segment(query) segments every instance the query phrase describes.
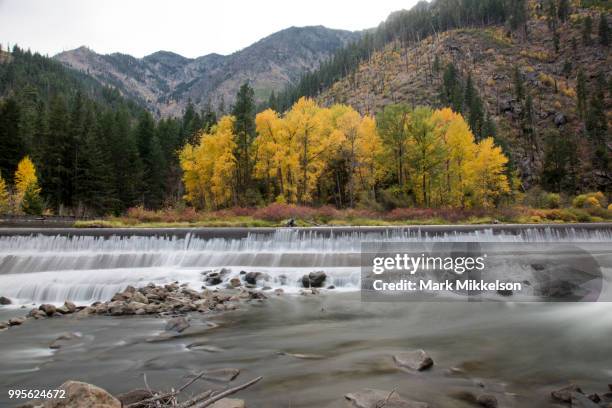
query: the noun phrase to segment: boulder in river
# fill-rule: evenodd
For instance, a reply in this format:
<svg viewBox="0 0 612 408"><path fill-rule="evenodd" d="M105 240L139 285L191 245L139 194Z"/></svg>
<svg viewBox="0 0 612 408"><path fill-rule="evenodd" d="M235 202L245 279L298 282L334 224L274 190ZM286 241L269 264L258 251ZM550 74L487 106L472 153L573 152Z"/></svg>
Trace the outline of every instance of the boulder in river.
<svg viewBox="0 0 612 408"><path fill-rule="evenodd" d="M240 279L236 277L232 278L231 278L229 282L229 287L233 288L240 287L242 284Z"/></svg>
<svg viewBox="0 0 612 408"><path fill-rule="evenodd" d="M121 408L121 402L103 389L88 383L68 380L59 387L66 392L63 398L52 399L45 401L44 408Z"/></svg>
<svg viewBox="0 0 612 408"><path fill-rule="evenodd" d="M8 322L9 326L15 326L20 325L24 323L26 319L22 317L14 317L8 320Z"/></svg>
<svg viewBox="0 0 612 408"><path fill-rule="evenodd" d="M482 394L477 397L477 403L481 406L485 408L497 408L498 406L498 402L495 396L494 396L490 394Z"/></svg>
<svg viewBox="0 0 612 408"><path fill-rule="evenodd" d="M393 356L394 361L401 367L407 368L418 371L422 371L432 367L434 363L432 359L424 350L421 349L412 351L400 353Z"/></svg>
<svg viewBox="0 0 612 408"><path fill-rule="evenodd" d="M571 408L600 408L600 405L594 402L582 393L576 392L571 392Z"/></svg>
<svg viewBox="0 0 612 408"><path fill-rule="evenodd" d="M249 272L244 275L244 279L248 284L255 285L261 280L268 281L270 278L268 274L261 272Z"/></svg>
<svg viewBox="0 0 612 408"><path fill-rule="evenodd" d="M136 389L117 395L116 398L121 402L122 406L127 406L150 398L154 396L154 394L152 391L145 389Z"/></svg>
<svg viewBox="0 0 612 408"><path fill-rule="evenodd" d="M240 369L230 368L220 368L218 369L213 369L205 371L201 378L211 381L224 382L229 382L235 379L240 373Z"/></svg>
<svg viewBox="0 0 612 408"><path fill-rule="evenodd" d="M54 349L58 349L69 344L70 342L81 338L83 336L79 333L64 333L56 338L49 346L49 348Z"/></svg>
<svg viewBox="0 0 612 408"><path fill-rule="evenodd" d="M244 400L238 399L228 398L224 398L218 401L217 401L211 405L210 404L210 408L245 408L245 404Z"/></svg>
<svg viewBox="0 0 612 408"><path fill-rule="evenodd" d="M551 392L551 395L553 399L558 401L567 403L571 403L572 399L572 393L582 393L581 388L575 384L571 384Z"/></svg>
<svg viewBox="0 0 612 408"><path fill-rule="evenodd" d="M380 407L391 408L429 408L428 404L421 402L406 400L402 398L397 392L366 388L357 392L346 394L345 399L349 401L354 408L376 408Z"/></svg>
<svg viewBox="0 0 612 408"><path fill-rule="evenodd" d="M190 327L190 325L186 318L182 316L178 316L171 319L167 321L165 328L166 331L175 331L179 333L180 333Z"/></svg>
<svg viewBox="0 0 612 408"><path fill-rule="evenodd" d="M54 305L50 304L41 304L39 307L39 309L47 314L47 316L51 316L56 312L56 308Z"/></svg>
<svg viewBox="0 0 612 408"><path fill-rule="evenodd" d="M0 296L0 305L8 305L12 303L12 301L8 298L4 296Z"/></svg>
<svg viewBox="0 0 612 408"><path fill-rule="evenodd" d="M315 271L308 274L302 277L302 285L306 288L312 287L317 288L322 287L326 279L326 274L322 271Z"/></svg>

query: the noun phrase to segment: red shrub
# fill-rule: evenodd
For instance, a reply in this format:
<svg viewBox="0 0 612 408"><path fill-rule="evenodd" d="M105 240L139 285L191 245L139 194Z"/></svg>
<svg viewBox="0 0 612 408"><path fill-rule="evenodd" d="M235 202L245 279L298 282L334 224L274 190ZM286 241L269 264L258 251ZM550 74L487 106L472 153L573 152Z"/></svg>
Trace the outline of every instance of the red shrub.
<svg viewBox="0 0 612 408"><path fill-rule="evenodd" d="M264 207L260 208L255 211L253 215L256 218L271 221L279 221L291 218L300 219L312 218L316 213L314 209L307 207L283 204L274 203Z"/></svg>

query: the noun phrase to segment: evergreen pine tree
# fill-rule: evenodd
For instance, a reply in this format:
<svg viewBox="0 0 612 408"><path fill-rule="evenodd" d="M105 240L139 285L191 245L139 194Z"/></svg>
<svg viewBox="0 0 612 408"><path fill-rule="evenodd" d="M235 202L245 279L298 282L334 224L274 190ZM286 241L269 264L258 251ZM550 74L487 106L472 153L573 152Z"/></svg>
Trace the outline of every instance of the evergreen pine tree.
<svg viewBox="0 0 612 408"><path fill-rule="evenodd" d="M12 98L8 98L3 104L0 100L0 172L7 174L12 174L15 170L19 161L25 154L25 147L21 135L19 127L20 117L20 110L16 100Z"/></svg>
<svg viewBox="0 0 612 408"><path fill-rule="evenodd" d="M518 102L522 101L525 95L523 94L525 93L524 88L524 80L522 74L519 69L515 64L513 72L513 79L515 94L515 96Z"/></svg>
<svg viewBox="0 0 612 408"><path fill-rule="evenodd" d="M577 99L577 110L580 117L584 119L586 115L587 101L587 96L586 77L582 68L580 68L578 72L577 79L576 95Z"/></svg>
<svg viewBox="0 0 612 408"><path fill-rule="evenodd" d="M591 36L592 34L592 27L593 23L592 18L589 14L587 17L583 19L582 35L582 39L583 45L588 46L592 44Z"/></svg>
<svg viewBox="0 0 612 408"><path fill-rule="evenodd" d="M40 143L39 153L41 182L42 188L48 198L52 207L61 210L62 206L70 204L72 192L71 187L74 167L71 159L74 146L71 141L69 123L70 119L65 99L59 95L51 100L48 121L48 127L44 138Z"/></svg>
<svg viewBox="0 0 612 408"><path fill-rule="evenodd" d="M570 8L569 0L559 0L559 4L557 9L559 18L561 21L565 22L569 16Z"/></svg>
<svg viewBox="0 0 612 408"><path fill-rule="evenodd" d="M27 187L21 201L21 210L24 214L31 215L42 215L43 211L43 202L40 196L39 191L36 185L32 184Z"/></svg>
<svg viewBox="0 0 612 408"><path fill-rule="evenodd" d="M8 187L5 180L3 179L2 174L0 171L0 214L5 214L9 213L10 207L10 198L8 190Z"/></svg>
<svg viewBox="0 0 612 408"><path fill-rule="evenodd" d="M255 136L255 111L254 92L248 83L244 83L238 91L236 101L231 114L235 117L234 131L236 146L235 154L237 162L237 184L239 199L245 204L251 204L247 198L247 192L251 187L252 164L250 158L250 154L251 146Z"/></svg>
<svg viewBox="0 0 612 408"><path fill-rule="evenodd" d="M610 41L609 36L610 38L610 32L609 34L610 29L607 20L606 15L603 13L600 14L599 29L599 36L600 44L605 45L603 46L608 46Z"/></svg>

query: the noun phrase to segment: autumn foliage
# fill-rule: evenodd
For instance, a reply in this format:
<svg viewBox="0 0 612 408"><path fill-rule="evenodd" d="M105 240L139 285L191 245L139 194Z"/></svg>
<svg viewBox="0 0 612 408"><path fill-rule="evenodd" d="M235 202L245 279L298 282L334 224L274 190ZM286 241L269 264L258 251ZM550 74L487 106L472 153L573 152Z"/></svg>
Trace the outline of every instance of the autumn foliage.
<svg viewBox="0 0 612 408"><path fill-rule="evenodd" d="M338 104L326 108L307 98L301 98L284 116L269 108L255 116L256 134L250 152L253 174L261 190L261 204L269 203L311 205L333 204L337 207L354 207L360 204L375 203L386 193L397 196L403 205L417 205L423 207L492 207L510 190L506 169L507 159L490 137L477 142L463 117L448 108L437 110L420 107L413 110L403 105L389 105L375 118L361 115L349 106ZM196 207L211 210L237 205L236 186L237 161L233 116L224 116L210 132L201 134L196 145L185 145L180 154L187 200Z"/></svg>

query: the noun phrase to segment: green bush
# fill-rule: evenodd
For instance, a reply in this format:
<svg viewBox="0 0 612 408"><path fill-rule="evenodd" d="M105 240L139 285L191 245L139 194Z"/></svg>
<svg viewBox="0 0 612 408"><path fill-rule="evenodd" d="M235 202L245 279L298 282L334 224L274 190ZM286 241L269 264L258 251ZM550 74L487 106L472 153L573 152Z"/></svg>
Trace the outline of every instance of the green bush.
<svg viewBox="0 0 612 408"><path fill-rule="evenodd" d="M606 208L607 202L605 195L601 192L591 192L583 194L576 196L572 202L572 206L575 208Z"/></svg>
<svg viewBox="0 0 612 408"><path fill-rule="evenodd" d="M43 203L38 190L36 184L30 184L27 188L24 194L21 204L21 208L24 213L28 215L42 215L43 211Z"/></svg>
<svg viewBox="0 0 612 408"><path fill-rule="evenodd" d="M554 209L556 209L560 207L561 202L561 198L559 194L555 193L545 193L543 199L543 204L545 208Z"/></svg>

